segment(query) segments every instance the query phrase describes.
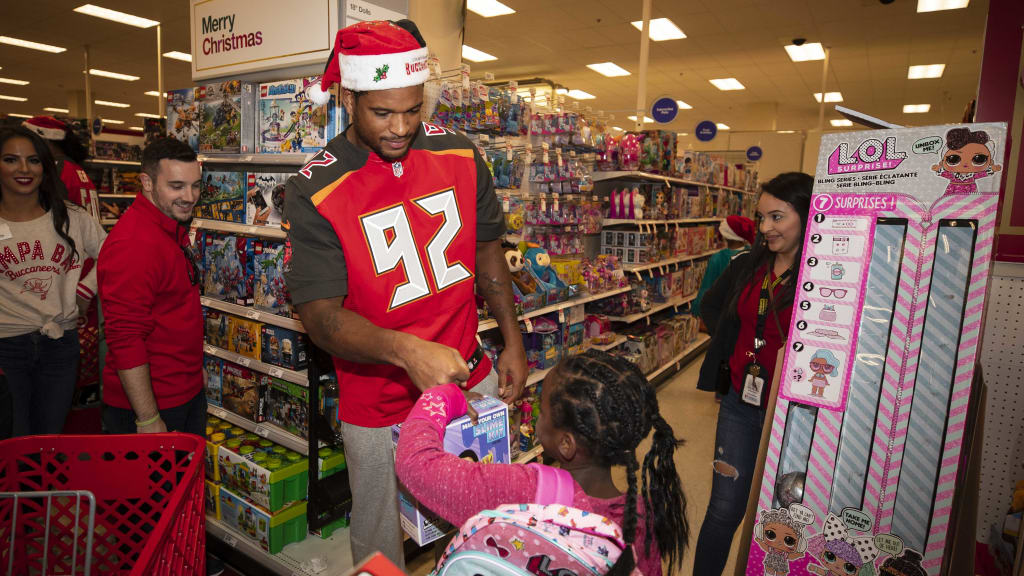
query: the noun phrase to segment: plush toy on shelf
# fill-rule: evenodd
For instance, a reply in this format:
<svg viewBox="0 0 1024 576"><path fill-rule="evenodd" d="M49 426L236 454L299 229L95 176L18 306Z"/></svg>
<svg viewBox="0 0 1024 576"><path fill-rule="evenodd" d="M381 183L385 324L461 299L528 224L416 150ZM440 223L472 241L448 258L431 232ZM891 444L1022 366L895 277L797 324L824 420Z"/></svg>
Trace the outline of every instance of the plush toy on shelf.
<svg viewBox="0 0 1024 576"><path fill-rule="evenodd" d="M522 252L510 244L505 244L506 249L505 254L506 261L514 283L519 292L525 297L535 293L538 288L537 282L531 274L525 268L526 262Z"/></svg>

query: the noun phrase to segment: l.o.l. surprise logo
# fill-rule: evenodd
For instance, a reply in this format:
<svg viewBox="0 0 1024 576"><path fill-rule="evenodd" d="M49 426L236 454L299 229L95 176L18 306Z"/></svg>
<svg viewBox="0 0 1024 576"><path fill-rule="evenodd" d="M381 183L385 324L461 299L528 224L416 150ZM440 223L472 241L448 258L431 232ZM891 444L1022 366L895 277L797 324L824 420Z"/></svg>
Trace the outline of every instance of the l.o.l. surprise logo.
<svg viewBox="0 0 1024 576"><path fill-rule="evenodd" d="M834 203L833 197L828 194L822 194L814 197L812 203L816 212L826 212L830 210Z"/></svg>
<svg viewBox="0 0 1024 576"><path fill-rule="evenodd" d="M828 168L828 174L838 174L890 170L896 169L907 157L907 153L896 150L897 137L886 137L884 142L877 139L870 139L863 141L851 154L849 142L842 142L829 157Z"/></svg>

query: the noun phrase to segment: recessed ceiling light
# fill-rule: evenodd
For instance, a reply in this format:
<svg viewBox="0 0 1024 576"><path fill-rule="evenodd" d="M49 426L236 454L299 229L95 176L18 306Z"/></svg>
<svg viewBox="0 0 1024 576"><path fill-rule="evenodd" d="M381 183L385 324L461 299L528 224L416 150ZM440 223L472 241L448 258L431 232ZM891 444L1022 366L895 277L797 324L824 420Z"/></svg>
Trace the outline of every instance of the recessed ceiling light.
<svg viewBox="0 0 1024 576"><path fill-rule="evenodd" d="M19 102L23 102L27 101L27 98L23 97L0 95L0 100L5 100Z"/></svg>
<svg viewBox="0 0 1024 576"><path fill-rule="evenodd" d="M151 90L144 93L144 95L157 97L161 96L159 92L155 90ZM167 97L167 93L165 91L162 96Z"/></svg>
<svg viewBox="0 0 1024 576"><path fill-rule="evenodd" d="M909 105L904 105L903 110L904 113L927 113L930 109L930 104L912 104L914 105L907 104Z"/></svg>
<svg viewBox="0 0 1024 576"><path fill-rule="evenodd" d="M42 109L45 111L57 113L62 113L66 114L69 113L69 109L60 108L54 107L46 107Z"/></svg>
<svg viewBox="0 0 1024 576"><path fill-rule="evenodd" d="M570 97L577 100L582 100L595 99L595 96L582 90L574 89L566 91L566 95Z"/></svg>
<svg viewBox="0 0 1024 576"><path fill-rule="evenodd" d="M61 53L67 50L66 48L50 45L25 40L4 36L0 36L0 44L4 44L42 51L53 53Z"/></svg>
<svg viewBox="0 0 1024 576"><path fill-rule="evenodd" d="M710 82L717 88L723 91L742 90L746 88L735 78L723 78L719 79L711 79Z"/></svg>
<svg viewBox="0 0 1024 576"><path fill-rule="evenodd" d="M853 122L848 119L833 119L829 121L833 127L848 127L853 126Z"/></svg>
<svg viewBox="0 0 1024 576"><path fill-rule="evenodd" d="M657 18L649 21L649 38L653 41L662 41L686 38L686 36L677 25L667 18ZM630 23L637 29L642 31L643 21L634 21Z"/></svg>
<svg viewBox="0 0 1024 576"><path fill-rule="evenodd" d="M969 0L918 0L917 11L918 13L957 9L965 8L969 5Z"/></svg>
<svg viewBox="0 0 1024 576"><path fill-rule="evenodd" d="M655 121L654 120L646 116L643 117L643 122L646 123L652 123ZM628 116L627 119L628 119L635 122L637 121L637 116L633 115L632 116Z"/></svg>
<svg viewBox="0 0 1024 576"><path fill-rule="evenodd" d="M825 59L825 54L822 45L817 43L806 43L799 46L792 44L784 47L789 56L793 62L799 62L821 60Z"/></svg>
<svg viewBox="0 0 1024 576"><path fill-rule="evenodd" d="M682 137L688 136L688 133L677 133L677 136Z"/></svg>
<svg viewBox="0 0 1024 576"><path fill-rule="evenodd" d="M128 129L135 131L144 131L144 128L140 126L132 126Z"/></svg>
<svg viewBox="0 0 1024 576"><path fill-rule="evenodd" d="M101 122L105 124L113 124L117 125L124 124L124 121L119 120L107 119L102 119Z"/></svg>
<svg viewBox="0 0 1024 576"><path fill-rule="evenodd" d="M843 97L841 92L826 92L825 95L825 103L838 102L843 102ZM815 100L820 103L821 101L821 93L814 93Z"/></svg>
<svg viewBox="0 0 1024 576"><path fill-rule="evenodd" d="M474 12L481 16L486 18L512 14L515 13L515 10L496 0L467 0L466 8L470 11Z"/></svg>
<svg viewBox="0 0 1024 576"><path fill-rule="evenodd" d="M157 114L147 113L137 113L134 115L138 117L149 118L163 118L163 116Z"/></svg>
<svg viewBox="0 0 1024 576"><path fill-rule="evenodd" d="M191 54L177 51L171 51L163 53L164 57L178 60L188 62L192 62L192 58Z"/></svg>
<svg viewBox="0 0 1024 576"><path fill-rule="evenodd" d="M616 126L612 126L612 129L618 131L622 131L624 130L620 127Z"/></svg>
<svg viewBox="0 0 1024 576"><path fill-rule="evenodd" d="M676 103L679 109L692 109L692 106L683 101L679 100L676 100Z"/></svg>
<svg viewBox="0 0 1024 576"><path fill-rule="evenodd" d="M74 11L80 13L117 22L140 28L149 28L160 24L158 21L152 20L113 10L89 4L76 7Z"/></svg>
<svg viewBox="0 0 1024 576"><path fill-rule="evenodd" d="M631 74L630 72L612 62L602 62L604 63L589 64L587 67L607 77L612 77L627 76Z"/></svg>
<svg viewBox="0 0 1024 576"><path fill-rule="evenodd" d="M716 126L719 130L729 130L730 128L729 126L723 123L717 123Z"/></svg>
<svg viewBox="0 0 1024 576"><path fill-rule="evenodd" d="M89 74L91 75L128 81L135 81L140 79L140 77L131 75L112 72L96 69L89 69Z"/></svg>
<svg viewBox="0 0 1024 576"><path fill-rule="evenodd" d="M94 100L94 104L98 105L105 106L120 108L130 108L130 104L101 100Z"/></svg>
<svg viewBox="0 0 1024 576"><path fill-rule="evenodd" d="M21 86L28 85L29 81L18 80L14 79L4 78L0 77L0 83L16 85Z"/></svg>
<svg viewBox="0 0 1024 576"><path fill-rule="evenodd" d="M27 119L33 117L30 115L15 113L8 113L7 116L12 117L23 118Z"/></svg>
<svg viewBox="0 0 1024 576"><path fill-rule="evenodd" d="M792 134L796 132L797 131L791 130L778 130L777 133L780 134Z"/></svg>
<svg viewBox="0 0 1024 576"><path fill-rule="evenodd" d="M474 62L481 62L497 60L497 57L464 44L462 47L462 58Z"/></svg>
<svg viewBox="0 0 1024 576"><path fill-rule="evenodd" d="M908 68L908 79L940 78L944 72L945 64L931 64L929 65L913 65Z"/></svg>

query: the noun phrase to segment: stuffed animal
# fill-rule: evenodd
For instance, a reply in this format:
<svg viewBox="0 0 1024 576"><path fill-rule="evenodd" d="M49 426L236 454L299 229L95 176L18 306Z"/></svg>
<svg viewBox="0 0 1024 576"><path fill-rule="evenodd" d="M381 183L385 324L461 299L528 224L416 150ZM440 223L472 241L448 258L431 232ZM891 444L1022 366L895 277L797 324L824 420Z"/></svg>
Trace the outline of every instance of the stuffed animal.
<svg viewBox="0 0 1024 576"><path fill-rule="evenodd" d="M525 253L526 260L535 278L547 285L558 288L565 285L558 277L556 273L550 266L550 256L545 249L538 247L531 247Z"/></svg>
<svg viewBox="0 0 1024 576"><path fill-rule="evenodd" d="M525 261L523 254L509 243L506 247L505 258L514 283L521 293L524 295L532 294L537 291L537 284L535 279L528 271L524 269Z"/></svg>

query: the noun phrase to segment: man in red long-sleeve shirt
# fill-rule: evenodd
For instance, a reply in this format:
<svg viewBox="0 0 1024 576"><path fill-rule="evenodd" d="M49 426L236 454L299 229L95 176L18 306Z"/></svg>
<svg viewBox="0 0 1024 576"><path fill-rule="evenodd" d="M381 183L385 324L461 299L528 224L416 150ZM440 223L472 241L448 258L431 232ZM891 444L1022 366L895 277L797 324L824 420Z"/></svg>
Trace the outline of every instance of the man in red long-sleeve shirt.
<svg viewBox="0 0 1024 576"><path fill-rule="evenodd" d="M154 141L143 151L141 182L144 190L110 233L99 255L98 280L108 352L103 381L103 421L107 433L151 433L171 430L205 435L206 399L203 389L202 366L203 321L198 288L199 273L186 228L200 194L201 170L195 153L184 143L168 138Z"/></svg>

